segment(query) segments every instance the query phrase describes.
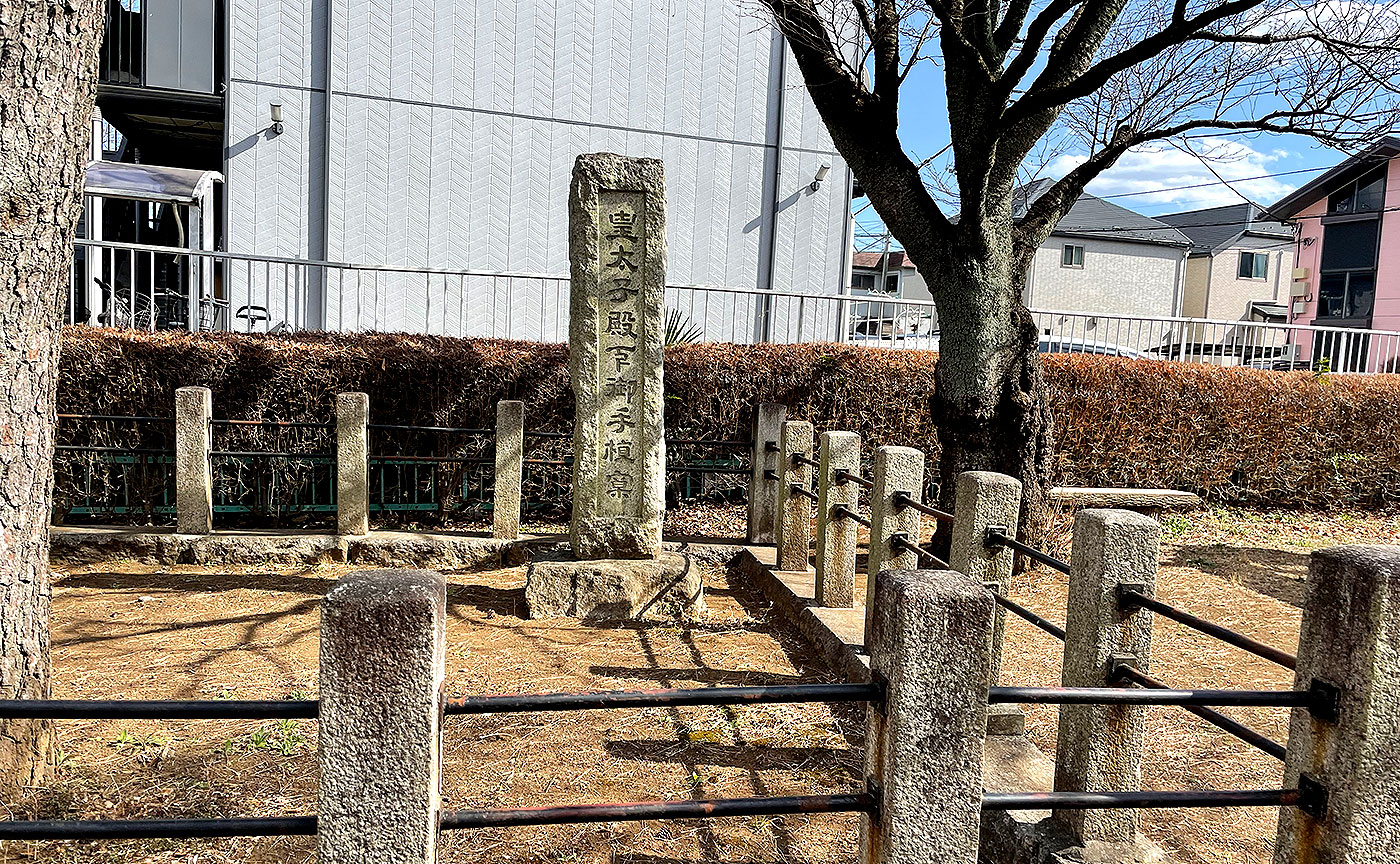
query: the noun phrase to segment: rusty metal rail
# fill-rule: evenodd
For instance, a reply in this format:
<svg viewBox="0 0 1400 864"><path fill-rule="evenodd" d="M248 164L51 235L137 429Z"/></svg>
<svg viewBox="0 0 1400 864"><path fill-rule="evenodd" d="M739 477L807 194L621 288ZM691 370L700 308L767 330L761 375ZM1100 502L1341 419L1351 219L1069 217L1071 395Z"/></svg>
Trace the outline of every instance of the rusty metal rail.
<svg viewBox="0 0 1400 864"><path fill-rule="evenodd" d="M1310 707L1315 697L1307 691L1288 690L1276 691L1200 689L1184 689L1108 687L1058 687L994 686L989 689L989 704L1080 704L1099 705L1122 704L1178 706L1218 705L1243 706Z"/></svg>
<svg viewBox="0 0 1400 864"><path fill-rule="evenodd" d="M309 836L317 834L317 818L313 816L287 817L117 820L68 820L0 821L0 840L83 840L162 839L279 836Z"/></svg>
<svg viewBox="0 0 1400 864"><path fill-rule="evenodd" d="M1260 807L1301 806L1305 803L1303 793L1296 789L1274 790L1189 790L1101 792L1068 792L982 793L982 810L1096 809L1178 808L1199 807Z"/></svg>
<svg viewBox="0 0 1400 864"><path fill-rule="evenodd" d="M1066 639L1066 631L1049 620L1005 597L998 592L993 592L997 603L1027 622L1062 641Z"/></svg>
<svg viewBox="0 0 1400 864"><path fill-rule="evenodd" d="M869 793L726 799L663 801L509 809L448 811L441 815L440 830L457 830L506 827L672 819L702 819L764 815L858 812L874 812L878 805L877 797Z"/></svg>
<svg viewBox="0 0 1400 864"><path fill-rule="evenodd" d="M837 469L833 475L836 482L841 483L852 482L866 489L873 489L873 481L865 478L857 474L850 473L844 469Z"/></svg>
<svg viewBox="0 0 1400 864"><path fill-rule="evenodd" d="M1297 664L1296 656L1219 625L1198 617L1176 607L1147 596L1143 591L1124 585L1119 587L1118 600L1120 608L1125 612L1132 612L1138 609L1147 609L1179 623L1291 670L1296 670Z"/></svg>
<svg viewBox="0 0 1400 864"><path fill-rule="evenodd" d="M883 700L883 689L875 683L824 683L763 686L746 686L580 693L512 694L450 697L444 700L444 713L449 714L510 713L708 705L858 702L879 702Z"/></svg>
<svg viewBox="0 0 1400 864"><path fill-rule="evenodd" d="M789 487L792 494L796 494L802 496L815 503L819 500L817 494L811 491L799 483L790 483Z"/></svg>
<svg viewBox="0 0 1400 864"><path fill-rule="evenodd" d="M1239 739L1280 760L1285 760L1286 748L1259 732L1212 709L1197 705L1182 705L1184 709ZM1112 669L1112 677L1116 680L1127 681L1145 688L1156 689L1171 689L1168 685L1130 666L1119 664Z"/></svg>
<svg viewBox="0 0 1400 864"><path fill-rule="evenodd" d="M833 514L838 517L850 519L859 525L869 529L871 528L871 522L843 504L837 504L832 509Z"/></svg>
<svg viewBox="0 0 1400 864"><path fill-rule="evenodd" d="M952 514L924 504L913 499L912 494L906 491L895 491L891 497L892 502L898 509L908 508L913 509L920 513L941 521L950 522L954 519Z"/></svg>
<svg viewBox="0 0 1400 864"><path fill-rule="evenodd" d="M1066 562L1016 540L1009 535L1004 528L994 526L988 528L985 540L986 545L1001 545L1012 549L1034 560L1047 565L1063 573L1070 573L1070 565Z"/></svg>
<svg viewBox="0 0 1400 864"><path fill-rule="evenodd" d="M0 718L72 720L113 719L129 720L138 719L171 720L207 719L216 720L243 719L315 719L319 714L319 702L314 700L0 700Z"/></svg>
<svg viewBox="0 0 1400 864"><path fill-rule="evenodd" d="M941 569L951 569L949 564L931 552L919 546L910 540L907 534L900 532L890 534L889 543L893 549L912 552L921 558L930 562Z"/></svg>

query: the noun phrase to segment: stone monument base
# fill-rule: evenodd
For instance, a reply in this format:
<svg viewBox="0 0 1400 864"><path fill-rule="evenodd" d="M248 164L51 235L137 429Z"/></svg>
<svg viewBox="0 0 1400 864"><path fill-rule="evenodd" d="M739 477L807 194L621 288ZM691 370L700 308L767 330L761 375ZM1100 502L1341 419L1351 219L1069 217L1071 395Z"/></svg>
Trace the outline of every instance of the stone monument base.
<svg viewBox="0 0 1400 864"><path fill-rule="evenodd" d="M656 559L547 560L533 562L527 570L526 599L530 618L576 617L592 621L693 618L704 612L702 580L690 557L679 553L663 551Z"/></svg>

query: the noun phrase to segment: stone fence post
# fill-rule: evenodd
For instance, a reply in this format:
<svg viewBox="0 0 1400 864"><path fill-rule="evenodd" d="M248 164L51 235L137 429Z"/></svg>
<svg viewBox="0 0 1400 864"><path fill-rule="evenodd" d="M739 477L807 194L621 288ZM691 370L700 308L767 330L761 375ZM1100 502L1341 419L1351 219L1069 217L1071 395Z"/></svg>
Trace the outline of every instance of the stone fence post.
<svg viewBox="0 0 1400 864"><path fill-rule="evenodd" d="M777 531L777 569L789 571L805 571L809 568L811 532L811 502L807 497L792 491L793 484L808 489L812 473L810 465L797 461L796 455L811 460L813 449L813 428L811 423L804 421L785 421L781 428L778 472L780 479Z"/></svg>
<svg viewBox="0 0 1400 864"><path fill-rule="evenodd" d="M990 666L987 633L994 615L990 592L952 571L885 570L877 575L869 641L872 677L887 686L883 705L869 707L865 759L865 778L880 794L879 813L861 817L861 864L975 864L978 858L983 784L983 753L988 694L985 682Z"/></svg>
<svg viewBox="0 0 1400 864"><path fill-rule="evenodd" d="M1151 639L1151 614L1143 609L1124 615L1118 603L1119 586L1128 585L1148 596L1154 596L1160 528L1152 518L1126 510L1086 509L1075 515L1062 680L1065 687L1108 687L1112 664L1122 661L1147 672ZM1140 789L1144 707L1123 705L1061 705L1059 712L1055 781L1056 791L1135 791ZM1139 813L1134 809L1056 810L1054 816L1082 842L1101 841L1130 845L1138 842Z"/></svg>
<svg viewBox="0 0 1400 864"><path fill-rule="evenodd" d="M921 514L912 507L897 507L894 502L895 493L904 492L913 502L921 502L925 472L925 457L922 451L910 447L884 446L876 449L869 500L871 517L865 600L866 604L866 634L871 633L877 575L887 569L918 569L921 563L917 554L906 549L896 550L891 545L893 536L901 535L912 544L919 543L922 527Z"/></svg>
<svg viewBox="0 0 1400 864"><path fill-rule="evenodd" d="M1281 809L1274 864L1317 862L1356 864L1400 861L1400 817L1395 809L1400 798L1400 637L1400 546L1344 546L1312 552L1303 610L1295 688L1325 694L1335 711L1297 708L1292 712L1284 774L1284 788L1299 788L1305 795L1303 807Z"/></svg>
<svg viewBox="0 0 1400 864"><path fill-rule="evenodd" d="M339 534L357 536L369 534L368 435L369 397L364 393L341 393L336 396L337 476L336 500L337 512L337 530Z"/></svg>
<svg viewBox="0 0 1400 864"><path fill-rule="evenodd" d="M493 487L493 538L517 540L520 532L524 441L524 406L522 401L502 400L497 403L495 437L495 469Z"/></svg>
<svg viewBox="0 0 1400 864"><path fill-rule="evenodd" d="M212 405L211 389L204 387L183 387L176 390L175 407L175 455L177 532L185 534L208 534L212 532L213 510L212 475L210 462Z"/></svg>
<svg viewBox="0 0 1400 864"><path fill-rule="evenodd" d="M1010 548L986 543L988 527L1002 527L1010 538L1016 536L1022 488L1019 480L994 472L970 471L957 475L949 563L951 568L1003 595L1013 571L1014 553ZM995 686L999 679L1005 618L1005 611L998 605L990 632L992 664L988 686Z"/></svg>
<svg viewBox="0 0 1400 864"><path fill-rule="evenodd" d="M842 471L858 476L860 465L860 436L854 432L829 431L821 434L819 441L815 573L815 602L822 607L850 608L854 606L854 581L857 546L858 525L853 519L836 511L842 506L854 514L858 505L859 485L848 479L838 480L836 475Z"/></svg>
<svg viewBox="0 0 1400 864"><path fill-rule="evenodd" d="M440 692L445 670L445 579L432 571L377 570L354 572L342 578L324 598L321 615L319 742L318 861L322 864L435 864L440 802Z"/></svg>
<svg viewBox="0 0 1400 864"><path fill-rule="evenodd" d="M775 403L760 403L755 414L752 468L748 500L747 541L752 544L775 544L781 485L779 466L779 455L782 426L786 419L787 406Z"/></svg>

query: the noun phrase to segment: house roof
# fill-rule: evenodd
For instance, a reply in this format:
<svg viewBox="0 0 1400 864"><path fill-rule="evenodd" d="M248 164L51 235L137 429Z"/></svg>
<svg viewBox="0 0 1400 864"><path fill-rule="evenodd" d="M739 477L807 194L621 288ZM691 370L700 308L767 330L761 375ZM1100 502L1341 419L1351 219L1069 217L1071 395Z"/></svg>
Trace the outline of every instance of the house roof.
<svg viewBox="0 0 1400 864"><path fill-rule="evenodd" d="M1268 219L1263 209L1252 203L1243 202L1236 204L1167 214L1156 218L1177 228L1191 239L1194 253L1214 253L1231 247L1245 234L1291 240L1293 235L1291 229L1282 223Z"/></svg>
<svg viewBox="0 0 1400 864"><path fill-rule="evenodd" d="M852 263L854 268L878 270L882 268L883 253L873 252L855 252ZM889 269L909 268L914 269L913 263L907 260L904 252L900 250L892 250L889 254Z"/></svg>
<svg viewBox="0 0 1400 864"><path fill-rule="evenodd" d="M1400 156L1400 138L1388 136L1361 153L1352 156L1297 189L1268 209L1269 215L1276 219L1283 220L1289 219L1322 197L1373 169L1380 163Z"/></svg>
<svg viewBox="0 0 1400 864"><path fill-rule="evenodd" d="M1171 225L1084 192L1055 228L1051 235L1093 237L1098 239L1149 243L1174 246L1190 246L1193 242L1188 236ZM1050 188L1054 181L1047 178L1038 180L1017 189L1013 199L1013 218L1018 220L1024 217L1030 205Z"/></svg>

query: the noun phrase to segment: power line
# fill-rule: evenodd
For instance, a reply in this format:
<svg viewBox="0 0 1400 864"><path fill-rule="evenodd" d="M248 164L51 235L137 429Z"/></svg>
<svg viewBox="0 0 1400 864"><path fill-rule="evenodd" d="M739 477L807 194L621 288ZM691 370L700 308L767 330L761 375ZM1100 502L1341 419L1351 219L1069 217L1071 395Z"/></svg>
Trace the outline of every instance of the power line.
<svg viewBox="0 0 1400 864"><path fill-rule="evenodd" d="M1102 200L1158 194L1165 192L1179 191L1223 185L1231 183L1274 178L1330 170L1333 166L1325 166L1264 174L1178 186L1131 192L1095 196Z"/></svg>

